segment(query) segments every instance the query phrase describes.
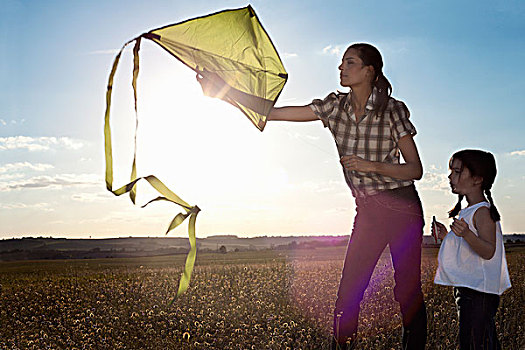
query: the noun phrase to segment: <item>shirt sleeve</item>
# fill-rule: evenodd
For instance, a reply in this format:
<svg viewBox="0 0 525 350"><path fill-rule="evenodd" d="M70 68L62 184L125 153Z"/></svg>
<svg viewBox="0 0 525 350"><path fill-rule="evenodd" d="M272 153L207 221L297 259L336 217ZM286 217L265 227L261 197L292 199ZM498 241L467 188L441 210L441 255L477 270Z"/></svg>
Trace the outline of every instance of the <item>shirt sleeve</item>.
<svg viewBox="0 0 525 350"><path fill-rule="evenodd" d="M415 126L409 121L410 113L408 109L404 103L400 101L394 101L394 107L391 113L391 129L393 138L396 143L404 136L409 135L415 136L417 133Z"/></svg>
<svg viewBox="0 0 525 350"><path fill-rule="evenodd" d="M335 93L331 93L322 100L320 99L314 99L310 105L309 105L312 110L317 117L323 122L324 127L328 127L328 118L336 114L337 112L337 108L339 101L338 97Z"/></svg>

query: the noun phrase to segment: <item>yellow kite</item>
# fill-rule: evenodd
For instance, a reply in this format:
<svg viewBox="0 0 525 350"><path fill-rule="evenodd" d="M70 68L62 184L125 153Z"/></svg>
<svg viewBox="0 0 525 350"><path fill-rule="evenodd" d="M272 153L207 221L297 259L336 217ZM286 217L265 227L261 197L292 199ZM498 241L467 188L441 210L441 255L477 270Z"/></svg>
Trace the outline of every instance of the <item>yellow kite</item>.
<svg viewBox="0 0 525 350"><path fill-rule="evenodd" d="M230 97L229 102L241 110L259 130L263 130L269 114L284 86L288 76L277 52L268 35L262 26L251 6L234 10L227 10L152 30L127 42L116 56L109 77L106 98L106 107L104 128L106 169L106 188L117 196L129 192L133 204L136 197L136 183L143 178L162 195L146 203L161 200L166 200L177 204L183 208L185 212L177 214L167 229L166 234L189 217L189 238L191 247L186 260L185 268L180 281L177 296L183 293L188 287L196 256L195 220L200 209L185 202L153 175L137 178L136 163L136 132L135 135L135 151L129 183L115 190L113 188L113 167L110 122L110 111L113 80L122 52L127 45L134 41L134 64L132 84L134 93L135 115L138 121L136 84L139 70L139 51L142 38L151 40L159 45L195 72L206 71L217 74L230 87L238 90L249 96L256 96L257 105L246 106Z"/></svg>

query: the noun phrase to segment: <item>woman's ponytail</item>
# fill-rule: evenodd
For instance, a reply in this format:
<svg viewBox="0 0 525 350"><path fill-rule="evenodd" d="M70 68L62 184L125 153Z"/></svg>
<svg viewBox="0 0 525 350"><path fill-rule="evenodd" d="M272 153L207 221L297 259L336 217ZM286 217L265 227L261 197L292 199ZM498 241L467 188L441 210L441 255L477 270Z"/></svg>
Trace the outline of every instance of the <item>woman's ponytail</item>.
<svg viewBox="0 0 525 350"><path fill-rule="evenodd" d="M374 86L377 90L377 99L374 107L376 111L376 116L380 118L383 116L384 112L387 107L390 96L392 91L392 87L390 83L381 70L376 73L376 78L374 82Z"/></svg>

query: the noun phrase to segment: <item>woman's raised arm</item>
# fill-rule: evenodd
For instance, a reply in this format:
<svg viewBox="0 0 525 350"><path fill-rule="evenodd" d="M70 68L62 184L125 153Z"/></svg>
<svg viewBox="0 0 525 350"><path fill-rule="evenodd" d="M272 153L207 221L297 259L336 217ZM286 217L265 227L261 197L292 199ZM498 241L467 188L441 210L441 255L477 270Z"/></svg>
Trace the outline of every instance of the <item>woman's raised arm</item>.
<svg viewBox="0 0 525 350"><path fill-rule="evenodd" d="M239 102L258 113L265 113L257 110L268 101L264 101L259 97L248 94L227 85L216 73L197 70L197 74L196 79L201 85L204 94L211 97L215 97L231 103L231 99ZM289 107L273 107L268 116L268 120L285 121L294 121L298 122L305 121L314 121L318 119L309 106L291 106Z"/></svg>
<svg viewBox="0 0 525 350"><path fill-rule="evenodd" d="M312 121L319 120L310 107L308 106L299 106L277 107L273 108L268 116L268 120L281 121L292 121L299 122Z"/></svg>

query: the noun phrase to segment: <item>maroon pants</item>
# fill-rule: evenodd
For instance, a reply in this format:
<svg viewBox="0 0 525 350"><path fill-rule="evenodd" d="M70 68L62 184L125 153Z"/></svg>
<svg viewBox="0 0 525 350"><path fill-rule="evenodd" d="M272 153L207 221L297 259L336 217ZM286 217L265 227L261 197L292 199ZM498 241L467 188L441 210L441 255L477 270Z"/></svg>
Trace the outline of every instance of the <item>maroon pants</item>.
<svg viewBox="0 0 525 350"><path fill-rule="evenodd" d="M334 315L334 333L337 343L341 345L356 338L360 304L376 264L385 247L389 244L394 270L395 286L394 291L395 299L399 302L403 321L403 349L424 349L426 341L426 313L421 286L421 246L424 223L421 204L414 185L397 189L383 191L379 194L356 200L356 214L352 233L348 246L337 297Z"/></svg>

